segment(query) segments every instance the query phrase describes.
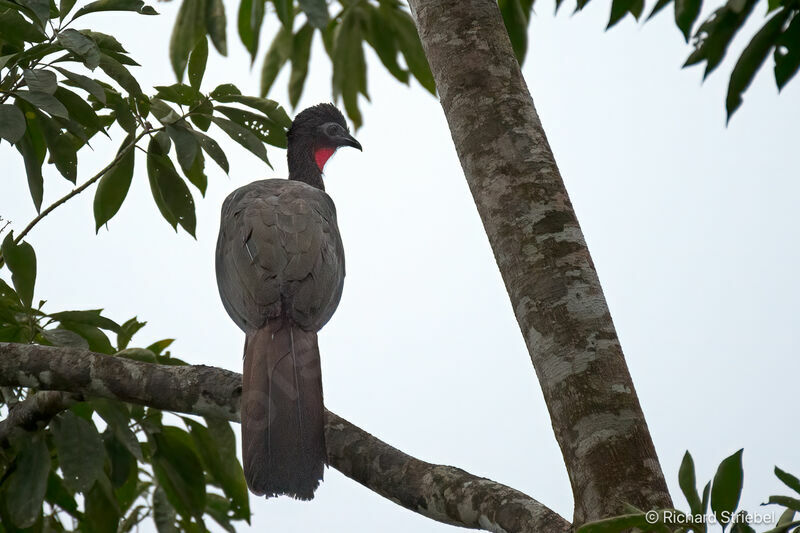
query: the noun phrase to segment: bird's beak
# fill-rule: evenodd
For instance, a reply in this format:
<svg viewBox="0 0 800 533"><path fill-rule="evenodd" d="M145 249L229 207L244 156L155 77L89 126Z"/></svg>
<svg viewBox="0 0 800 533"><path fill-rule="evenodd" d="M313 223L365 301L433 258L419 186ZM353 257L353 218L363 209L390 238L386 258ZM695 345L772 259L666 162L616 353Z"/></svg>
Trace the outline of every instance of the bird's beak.
<svg viewBox="0 0 800 533"><path fill-rule="evenodd" d="M349 133L339 138L340 146L349 146L357 149L363 151L361 144L353 137Z"/></svg>

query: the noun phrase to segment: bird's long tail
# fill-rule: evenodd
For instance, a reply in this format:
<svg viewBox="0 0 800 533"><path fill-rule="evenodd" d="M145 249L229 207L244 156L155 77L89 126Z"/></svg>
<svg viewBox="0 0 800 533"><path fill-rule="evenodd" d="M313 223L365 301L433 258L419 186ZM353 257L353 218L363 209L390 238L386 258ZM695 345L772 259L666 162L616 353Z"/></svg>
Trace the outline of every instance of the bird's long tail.
<svg viewBox="0 0 800 533"><path fill-rule="evenodd" d="M246 335L241 416L242 424L243 466L247 484L253 493L266 496L285 495L304 500L311 499L322 478L327 459L324 431L324 412L319 351L316 333L304 331L283 319L274 319L255 332Z"/></svg>

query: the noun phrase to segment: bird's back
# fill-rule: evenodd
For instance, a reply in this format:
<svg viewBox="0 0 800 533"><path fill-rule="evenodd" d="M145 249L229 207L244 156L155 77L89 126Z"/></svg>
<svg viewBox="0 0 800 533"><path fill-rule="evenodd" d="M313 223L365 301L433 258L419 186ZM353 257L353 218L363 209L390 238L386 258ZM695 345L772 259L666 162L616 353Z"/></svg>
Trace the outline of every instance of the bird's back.
<svg viewBox="0 0 800 533"><path fill-rule="evenodd" d="M269 179L250 183L232 192L223 203L221 224L216 253L216 269L219 289L226 311L244 332L257 330L269 319L284 315L296 325L308 331L317 331L330 319L340 300L345 275L343 248L337 225L335 205L324 191L298 181L277 179Z"/></svg>

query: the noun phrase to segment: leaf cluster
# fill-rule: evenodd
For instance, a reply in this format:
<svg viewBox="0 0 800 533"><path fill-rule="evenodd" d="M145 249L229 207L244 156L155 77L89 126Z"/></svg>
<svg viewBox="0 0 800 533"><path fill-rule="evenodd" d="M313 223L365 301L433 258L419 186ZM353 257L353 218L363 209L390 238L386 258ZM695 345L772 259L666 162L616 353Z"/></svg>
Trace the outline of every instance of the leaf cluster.
<svg viewBox="0 0 800 533"><path fill-rule="evenodd" d="M237 15L238 36L255 63L259 53L262 30L266 24L265 14L273 9L279 22L271 42L261 60L260 91L262 98L268 94L283 67L290 64L289 97L293 108L298 103L306 81L314 36L320 34L327 55L333 66L332 91L335 100L342 99L346 112L358 129L363 121L359 107L359 94L368 99L365 46L370 47L393 77L407 85L413 76L428 91L435 94L435 84L410 14L398 0L361 1L349 0L329 4L324 0L241 0ZM227 47L224 29L226 17L223 3L209 0L183 0L177 16L170 44L170 58L177 77L182 79L189 63L190 48L187 43L196 42L207 33L219 52L225 55ZM513 0L529 6L528 0Z"/></svg>
<svg viewBox="0 0 800 533"><path fill-rule="evenodd" d="M720 463L712 481L705 484L701 494L698 490L693 458L687 450L684 456L678 472L679 485L690 507L688 512L672 509L663 509L646 512L626 503L626 514L588 523L578 528L577 533L617 533L632 529L662 533L684 533L691 531L698 533L707 533L712 521L708 519L710 511L723 532L730 526L731 533L754 533L751 514L739 507L744 478L742 459L743 450L739 450ZM800 528L800 521L795 521L795 516L800 510L800 499L796 496L770 496L767 502L761 505L778 505L784 508L774 527L764 533L790 533ZM800 480L775 466L775 474L785 485L800 496Z"/></svg>
<svg viewBox="0 0 800 533"><path fill-rule="evenodd" d="M180 418L181 426L173 425L156 409L98 398L88 398L59 414L46 427L18 429L0 449L0 532L130 531L148 517L154 521L159 532L205 531L208 518L233 533L235 521L250 521L248 494L240 463L236 458L235 436L227 420ZM0 341L87 348L111 357L125 357L146 362L175 365L186 364L166 351L173 339L160 340L144 348L130 346L132 337L146 324L135 317L120 324L103 315L102 310L44 311L44 300L32 307L36 270L36 257L32 247L24 242L16 244L10 232L3 241L2 251L11 274L13 287L0 278ZM0 407L13 410L15 404L36 393L36 389L20 390L6 388L1 390Z"/></svg>
<svg viewBox="0 0 800 533"><path fill-rule="evenodd" d="M335 100L342 99L348 115L358 128L363 121L359 106L359 94L368 99L365 45L373 50L389 73L405 85L413 77L430 92L435 94L435 85L411 17L399 0L240 0L237 16L237 28L240 39L255 63L259 53L262 30L268 24L266 14L273 11L278 19L269 45L261 60L261 97L268 94L282 68L289 63L291 69L288 86L291 106L296 106L302 93L307 75L313 37L319 31L332 67L332 93ZM726 104L729 119L742 103L742 96L768 57L773 56L775 82L780 90L795 76L800 66L800 3L796 0L766 0L767 19L739 57L730 76ZM684 66L706 62L704 77L714 71L723 60L733 39L749 18L759 0L728 0L698 24L704 0L655 0L647 21L673 3L675 23L688 43L691 38L693 49ZM221 0L183 0L174 28L170 45L170 57L179 81L184 74L192 44L207 33L221 54L226 55L225 8ZM515 54L521 65L528 49L528 27L533 14L534 0L497 0ZM613 27L628 14L639 20L645 11L645 0L611 0L608 28ZM576 11L582 10L590 0L577 0ZM564 0L556 0L557 10Z"/></svg>
<svg viewBox="0 0 800 533"><path fill-rule="evenodd" d="M118 212L131 186L139 140L148 137L146 163L151 190L158 210L174 229L179 225L194 236L196 225L194 201L187 182L204 194L206 189L205 154L211 157L227 174L230 168L226 157L216 140L207 133L212 124L269 165L265 144L286 147L285 131L291 123L287 114L275 101L242 95L234 85L223 85L206 94L200 92L209 53L205 31L188 47L183 64L189 75L188 83L157 87L155 96L146 95L129 68L139 65L113 36L86 29L78 31L69 26L95 12L116 11L153 15L157 12L140 0L96 0L74 11L75 0L62 0L58 7L45 1L0 1L0 138L13 145L23 157L29 189L37 211L41 211L44 190L43 163L53 164L62 177L77 185L79 152L99 133L109 137L112 125L121 128L126 136L111 164L76 189L76 193L99 180L94 202L94 216L97 230ZM215 23L207 24L214 45L225 46Z"/></svg>

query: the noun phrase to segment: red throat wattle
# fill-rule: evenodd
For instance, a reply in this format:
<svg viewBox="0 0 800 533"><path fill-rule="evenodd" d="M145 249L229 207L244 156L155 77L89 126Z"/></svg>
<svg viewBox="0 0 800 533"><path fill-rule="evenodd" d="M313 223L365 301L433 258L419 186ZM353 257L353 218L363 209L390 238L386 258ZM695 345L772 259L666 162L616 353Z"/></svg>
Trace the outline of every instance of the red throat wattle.
<svg viewBox="0 0 800 533"><path fill-rule="evenodd" d="M325 165L328 160L335 152L335 148L324 147L317 149L314 153L314 157L317 165L320 171L323 171Z"/></svg>

